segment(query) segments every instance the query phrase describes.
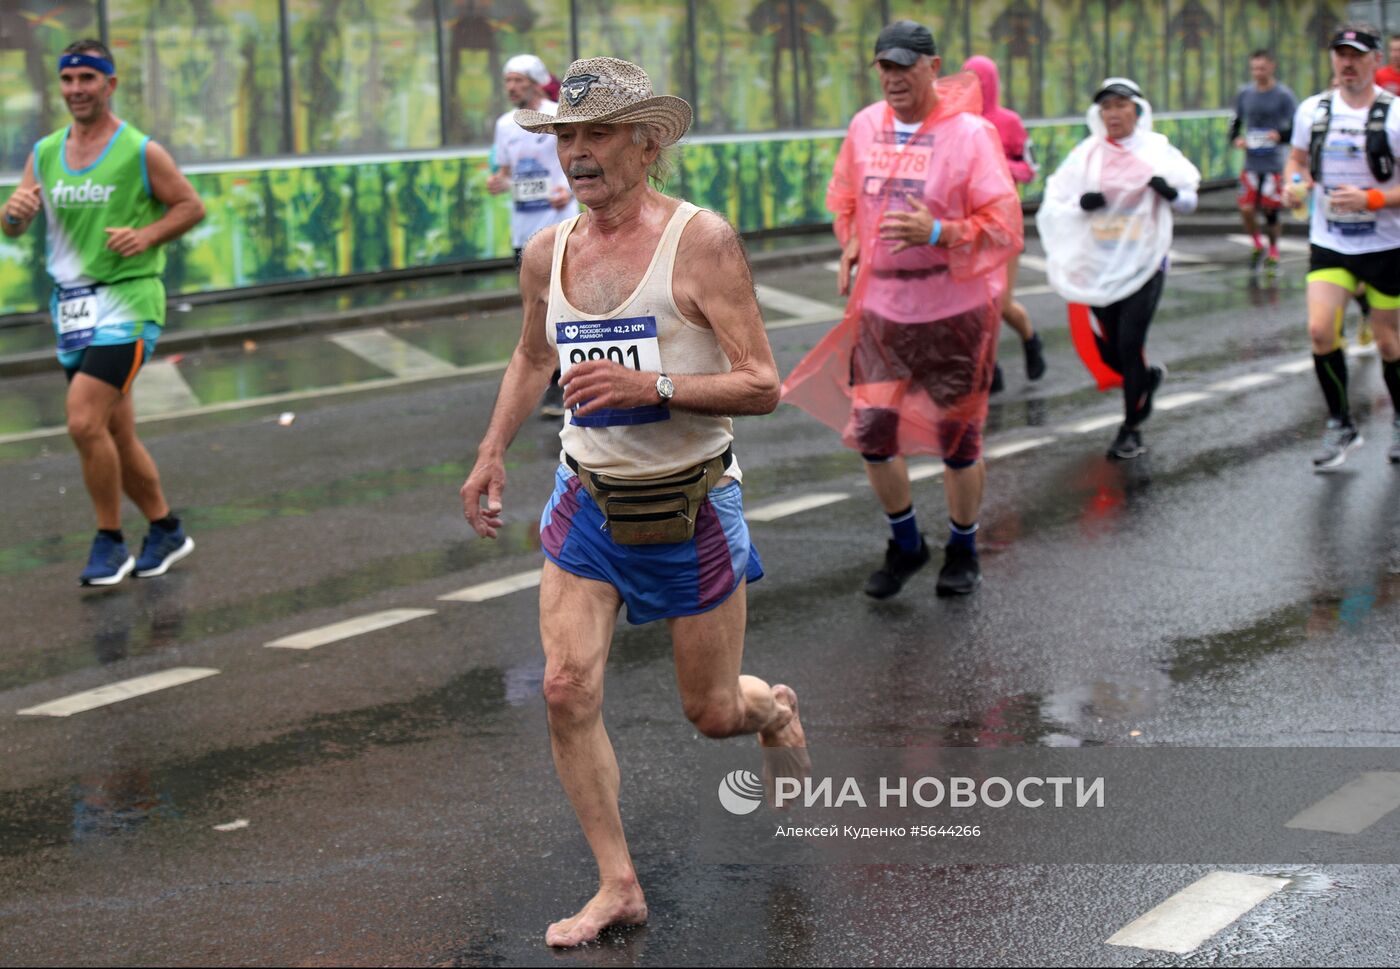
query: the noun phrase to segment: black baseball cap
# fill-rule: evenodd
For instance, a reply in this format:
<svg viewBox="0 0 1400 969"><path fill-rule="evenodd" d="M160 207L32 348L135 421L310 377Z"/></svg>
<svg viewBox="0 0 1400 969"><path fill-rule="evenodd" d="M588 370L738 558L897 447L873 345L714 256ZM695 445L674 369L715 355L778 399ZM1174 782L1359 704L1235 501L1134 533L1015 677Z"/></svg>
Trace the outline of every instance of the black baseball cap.
<svg viewBox="0 0 1400 969"><path fill-rule="evenodd" d="M1119 97L1131 100L1142 97L1141 90L1137 84L1130 79L1119 77L1107 78L1093 97L1093 103L1098 104L1110 97Z"/></svg>
<svg viewBox="0 0 1400 969"><path fill-rule="evenodd" d="M906 67L915 63L920 56L937 56L933 35L928 28L909 20L900 20L891 23L880 31L875 44L875 61L886 60Z"/></svg>
<svg viewBox="0 0 1400 969"><path fill-rule="evenodd" d="M1344 29L1338 31L1329 44L1329 50L1344 46L1351 47L1364 53L1380 51L1380 41L1378 37L1367 32L1350 29Z"/></svg>

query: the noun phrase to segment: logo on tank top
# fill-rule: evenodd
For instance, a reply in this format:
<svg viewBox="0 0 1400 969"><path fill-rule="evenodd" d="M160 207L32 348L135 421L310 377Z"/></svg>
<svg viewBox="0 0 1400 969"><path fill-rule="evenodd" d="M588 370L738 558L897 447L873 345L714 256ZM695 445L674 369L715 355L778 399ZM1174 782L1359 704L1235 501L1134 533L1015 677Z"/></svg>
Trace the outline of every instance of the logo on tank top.
<svg viewBox="0 0 1400 969"><path fill-rule="evenodd" d="M58 207L91 206L106 205L115 189L115 185L96 185L90 178L80 185L67 184L61 179L57 181L51 191L52 204Z"/></svg>

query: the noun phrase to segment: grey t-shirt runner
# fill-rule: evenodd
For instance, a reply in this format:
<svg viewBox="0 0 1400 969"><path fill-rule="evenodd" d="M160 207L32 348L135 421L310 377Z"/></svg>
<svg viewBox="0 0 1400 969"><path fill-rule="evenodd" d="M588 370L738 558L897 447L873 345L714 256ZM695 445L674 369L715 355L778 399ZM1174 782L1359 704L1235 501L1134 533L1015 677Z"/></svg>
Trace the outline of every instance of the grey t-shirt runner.
<svg viewBox="0 0 1400 969"><path fill-rule="evenodd" d="M1262 91L1252 84L1244 86L1236 97L1235 115L1231 128L1231 139L1242 136L1245 140L1245 170L1252 172L1283 172L1297 100L1292 91L1285 85L1277 83L1270 88ZM1268 131L1278 131L1280 139L1276 144L1266 137Z"/></svg>

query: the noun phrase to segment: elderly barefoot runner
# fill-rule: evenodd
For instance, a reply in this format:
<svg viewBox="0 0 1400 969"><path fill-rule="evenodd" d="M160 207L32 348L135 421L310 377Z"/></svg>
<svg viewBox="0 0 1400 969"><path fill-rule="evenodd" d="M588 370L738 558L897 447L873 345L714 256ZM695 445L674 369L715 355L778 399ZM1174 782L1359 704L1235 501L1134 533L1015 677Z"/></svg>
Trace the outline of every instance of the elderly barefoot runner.
<svg viewBox="0 0 1400 969"><path fill-rule="evenodd" d="M679 97L653 97L650 80L641 67L612 57L575 61L561 82L562 104L556 116L522 109L515 118L525 130L555 132L560 163L586 213L535 234L526 246L520 275L525 322L474 467L461 490L466 518L479 535L493 539L503 523L504 452L558 365L570 414L561 433L561 462L539 526L545 559L540 589L540 626L546 662L544 689L555 764L599 867L599 891L576 915L549 926L546 943L569 947L592 940L608 925L644 923L648 909L624 837L618 802L620 771L602 719L604 666L620 608L634 625L664 618L670 630L683 710L701 733L717 738L755 732L763 746L806 752L795 692L740 673L746 622L746 583L763 575L745 523L730 415L769 413L778 401L778 378L741 241L725 219L652 189L647 178L663 179L670 147L691 125L691 108Z"/></svg>
<svg viewBox="0 0 1400 969"><path fill-rule="evenodd" d="M856 114L840 151L826 197L843 250L838 279L839 293L848 293L851 267L858 269L844 318L795 369L784 384L784 397L841 433L844 444L862 455L871 485L893 531L882 567L869 577L864 591L875 599L893 596L931 557L916 521L905 455L922 453L942 456L951 533L936 588L938 595L970 594L981 579L975 539L985 480L982 443L1007 261L1022 249L1023 229L1019 200L996 129L981 116L979 81L972 73L937 79L940 62L930 31L911 21L896 21L880 31L874 58L885 98Z"/></svg>

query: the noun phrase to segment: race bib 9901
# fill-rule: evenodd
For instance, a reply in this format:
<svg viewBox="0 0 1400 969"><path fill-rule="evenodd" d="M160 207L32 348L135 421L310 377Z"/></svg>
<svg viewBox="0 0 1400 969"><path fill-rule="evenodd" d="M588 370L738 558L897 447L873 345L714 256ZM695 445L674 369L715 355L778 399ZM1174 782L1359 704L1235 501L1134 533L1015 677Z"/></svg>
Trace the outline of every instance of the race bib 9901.
<svg viewBox="0 0 1400 969"><path fill-rule="evenodd" d="M555 324L557 345L562 383L567 383L567 376L572 366L591 360L607 360L640 372L658 372L662 369L655 316L611 320L560 322ZM595 427L634 425L669 420L670 414L668 407L658 404L634 408L605 409L580 418L571 415L570 422L576 426Z"/></svg>

